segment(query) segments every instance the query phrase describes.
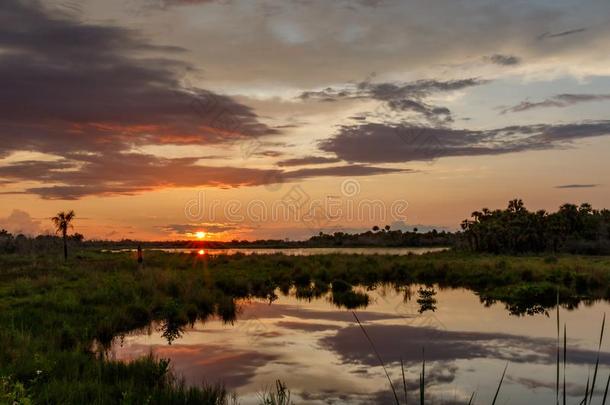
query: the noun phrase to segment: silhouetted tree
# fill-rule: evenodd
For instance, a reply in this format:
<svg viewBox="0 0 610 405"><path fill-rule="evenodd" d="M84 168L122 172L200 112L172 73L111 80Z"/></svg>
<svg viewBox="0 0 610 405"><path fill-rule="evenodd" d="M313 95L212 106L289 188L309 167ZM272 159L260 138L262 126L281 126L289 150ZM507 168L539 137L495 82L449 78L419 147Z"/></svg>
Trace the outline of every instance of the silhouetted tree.
<svg viewBox="0 0 610 405"><path fill-rule="evenodd" d="M74 211L70 210L69 212L59 212L55 217L51 218L56 230L56 233L60 233L62 237L63 241L64 255L64 260L67 261L68 256L67 237L67 233L69 228L73 228L71 223L75 215Z"/></svg>

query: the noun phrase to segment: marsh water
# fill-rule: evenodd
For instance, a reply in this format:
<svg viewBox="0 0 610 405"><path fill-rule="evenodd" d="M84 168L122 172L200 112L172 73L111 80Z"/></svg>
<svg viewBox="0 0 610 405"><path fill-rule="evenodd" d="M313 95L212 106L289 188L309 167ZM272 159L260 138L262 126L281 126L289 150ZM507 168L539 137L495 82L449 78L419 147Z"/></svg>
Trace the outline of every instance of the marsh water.
<svg viewBox="0 0 610 405"><path fill-rule="evenodd" d="M230 255L241 254L248 255L255 254L259 255L280 254L295 256L303 256L333 254L347 254L370 255L376 254L383 255L407 255L412 254L419 255L427 253L443 251L449 249L444 247L390 247L386 248L382 247L327 247L323 248L228 248L224 249L214 248L210 249L188 248L155 248L146 250L161 251L172 253L178 253L197 254L214 256L221 255ZM136 251L134 249L109 250L115 252Z"/></svg>
<svg viewBox="0 0 610 405"><path fill-rule="evenodd" d="M125 361L149 354L171 359L174 370L190 384L221 382L238 394L242 404L257 403L260 393L280 379L288 385L295 403L318 404L349 404L394 403L392 392L382 367L351 311L338 307L328 294L309 300L298 299L294 290L285 295L279 293L274 302L256 299L239 301L236 319L232 323L215 318L196 323L167 341L161 324L152 324L149 328L115 339L108 356ZM443 289L413 285L409 287L382 286L371 290L359 289L370 297L369 304L354 311L376 347L401 395L402 385L400 362L404 361L409 403L418 403L419 376L424 348L426 361L425 379L427 403L467 403L472 393L476 392L477 403L490 404L506 363L508 367L497 404L550 404L555 402L557 342L556 310L525 316L511 315L501 303L484 306L473 292L463 289ZM573 310L560 309L561 323L566 323L568 339L566 389L569 403L578 403L584 395L587 377L593 373L603 313L610 312L610 306L604 300L580 305ZM610 369L610 345L603 343L596 389L599 403Z"/></svg>

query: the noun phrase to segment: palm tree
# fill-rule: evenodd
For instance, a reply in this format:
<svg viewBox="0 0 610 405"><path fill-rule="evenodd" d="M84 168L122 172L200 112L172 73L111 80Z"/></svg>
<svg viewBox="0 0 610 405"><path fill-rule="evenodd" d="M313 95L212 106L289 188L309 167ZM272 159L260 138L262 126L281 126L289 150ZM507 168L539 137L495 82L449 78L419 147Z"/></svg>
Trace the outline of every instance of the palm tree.
<svg viewBox="0 0 610 405"><path fill-rule="evenodd" d="M51 219L56 229L56 233L61 233L63 239L64 253L64 258L67 262L68 255L67 240L67 236L68 228L72 227L71 223L75 215L74 211L70 210L69 212L59 212L56 216Z"/></svg>

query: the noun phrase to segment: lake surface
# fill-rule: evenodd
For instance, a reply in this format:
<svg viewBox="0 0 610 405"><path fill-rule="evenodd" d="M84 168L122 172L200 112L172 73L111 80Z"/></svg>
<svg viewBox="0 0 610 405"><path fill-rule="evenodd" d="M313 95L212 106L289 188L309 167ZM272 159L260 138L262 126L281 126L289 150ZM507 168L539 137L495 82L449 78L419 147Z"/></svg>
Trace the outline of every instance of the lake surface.
<svg viewBox="0 0 610 405"><path fill-rule="evenodd" d="M203 249L185 248L165 249L161 248L157 249L144 249L146 250L170 252L171 253L183 253L209 255L213 256L220 255L228 255L243 254L248 255L255 254L259 255L278 254L301 256L332 254L348 254L371 255L375 254L384 255L405 255L414 254L419 255L427 253L443 251L449 249L444 247L427 248L407 247L403 248L399 247L393 248L371 247L332 247L330 248L240 248L218 249ZM123 249L119 250L110 250L113 252L122 252L135 251L135 249Z"/></svg>
<svg viewBox="0 0 610 405"><path fill-rule="evenodd" d="M242 404L257 403L259 393L266 387L271 387L278 378L288 385L295 403L318 404L393 404L393 397L383 370L351 311L335 307L329 294L307 302L297 299L293 291L285 297L278 292L279 298L271 303L258 299L239 301L239 312L235 323L226 323L218 318L196 323L170 344L162 336L159 324L116 340L108 353L111 358L130 360L150 353L170 359L175 371L183 376L189 384L221 382L238 393ZM404 287L399 290L388 286L365 292L370 296L370 305L355 311L375 345L397 387L402 389L400 361L404 361L410 403L417 403L423 347L426 359L426 394L431 403L466 403L475 390L477 402L490 404L506 363L508 368L497 404L551 404L555 402L556 344L556 312L519 317L510 314L500 302L485 308L473 292L463 289L428 289L418 286ZM583 396L588 374L592 375L603 314L610 311L609 303L600 301L579 307L571 311L560 309L562 327L567 322L568 348L566 380L569 403L579 403ZM603 344L596 390L600 389L596 403L600 403L610 366L610 344Z"/></svg>

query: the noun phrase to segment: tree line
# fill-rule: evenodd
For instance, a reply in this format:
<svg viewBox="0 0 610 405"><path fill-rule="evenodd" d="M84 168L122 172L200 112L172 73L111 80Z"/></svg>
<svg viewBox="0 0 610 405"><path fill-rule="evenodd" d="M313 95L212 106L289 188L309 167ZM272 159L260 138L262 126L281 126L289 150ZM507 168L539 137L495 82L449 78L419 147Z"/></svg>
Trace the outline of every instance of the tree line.
<svg viewBox="0 0 610 405"><path fill-rule="evenodd" d="M494 210L484 209L472 213L472 219L464 220L461 225L463 235L462 240L468 249L479 252L518 254L525 253L558 252L589 254L610 254L610 209L596 210L588 202L580 205L564 204L555 212L548 212L544 210L529 211L520 198L510 201L507 208Z"/></svg>
<svg viewBox="0 0 610 405"><path fill-rule="evenodd" d="M452 232L432 230L425 232L421 232L415 227L412 231L392 230L388 224L383 227L375 226L371 230L360 233L335 232L331 234L327 234L322 232L306 241L307 246L314 247L356 247L361 246L404 247L428 247L441 246L445 247L454 246L457 241L458 235Z"/></svg>
<svg viewBox="0 0 610 405"><path fill-rule="evenodd" d="M21 234L14 236L5 230L0 230L0 253L42 253L63 248L63 256L67 261L69 244L92 248L133 247L143 244L147 247L184 247L188 248L273 247L355 247L359 246L406 247L423 247L442 246L479 252L499 254L513 254L555 252L586 254L610 254L610 209L595 210L590 204L563 204L555 213L543 210L529 211L521 199L515 199L509 202L506 209L491 210L486 208L472 213L471 218L461 222L461 231L453 232L431 230L427 232L419 232L416 227L412 231L392 230L389 225L383 227L375 226L369 231L358 233L337 232L328 234L322 232L304 241L270 240L219 242L176 241L172 242L104 241L91 241L83 243L83 234L67 235L75 216L73 211L61 212L51 219L59 236L41 235L31 239Z"/></svg>

